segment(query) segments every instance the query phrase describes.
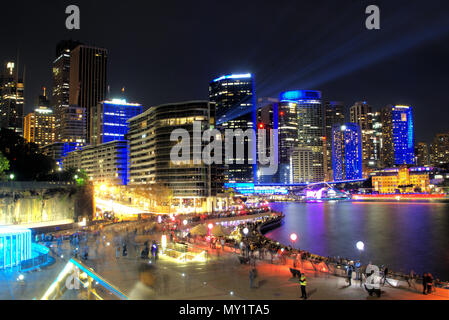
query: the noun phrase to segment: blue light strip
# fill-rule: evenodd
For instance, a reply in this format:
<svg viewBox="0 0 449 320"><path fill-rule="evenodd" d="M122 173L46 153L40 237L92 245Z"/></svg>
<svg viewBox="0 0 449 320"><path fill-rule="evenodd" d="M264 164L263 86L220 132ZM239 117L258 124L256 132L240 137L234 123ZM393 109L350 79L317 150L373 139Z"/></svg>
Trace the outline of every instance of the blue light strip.
<svg viewBox="0 0 449 320"><path fill-rule="evenodd" d="M234 74L222 76L213 80L213 82L216 82L229 79L247 79L252 77L253 76L249 73L247 74Z"/></svg>
<svg viewBox="0 0 449 320"><path fill-rule="evenodd" d="M85 267L77 261L74 258L70 259L69 263L71 263L77 267L83 272L84 272L90 277L107 289L124 300L128 300L128 298L124 294L114 287L108 283L102 278Z"/></svg>

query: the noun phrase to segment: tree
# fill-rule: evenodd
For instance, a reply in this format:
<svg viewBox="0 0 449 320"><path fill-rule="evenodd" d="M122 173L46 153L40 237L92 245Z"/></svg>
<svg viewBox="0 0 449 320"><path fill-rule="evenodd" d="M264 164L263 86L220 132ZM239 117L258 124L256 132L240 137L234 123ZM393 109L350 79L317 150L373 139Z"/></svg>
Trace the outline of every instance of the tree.
<svg viewBox="0 0 449 320"><path fill-rule="evenodd" d="M33 143L28 143L27 141L12 130L2 128L0 131L0 152L8 159L11 173L12 171L16 177L15 179L24 181L31 180L40 180L56 167L55 161L51 158L44 155L39 151L39 147Z"/></svg>
<svg viewBox="0 0 449 320"><path fill-rule="evenodd" d="M9 170L9 160L5 157L1 151L0 152L0 180L4 180L6 176L5 173L5 171Z"/></svg>

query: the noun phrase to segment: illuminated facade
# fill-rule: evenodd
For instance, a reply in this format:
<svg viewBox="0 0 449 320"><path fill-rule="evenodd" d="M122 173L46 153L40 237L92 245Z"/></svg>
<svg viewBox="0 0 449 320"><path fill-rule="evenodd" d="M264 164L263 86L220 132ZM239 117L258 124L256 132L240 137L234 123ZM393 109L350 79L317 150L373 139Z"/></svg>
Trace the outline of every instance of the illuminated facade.
<svg viewBox="0 0 449 320"><path fill-rule="evenodd" d="M78 143L74 142L56 142L51 144L40 147L40 149L41 153L55 160L57 165L61 170L62 168L62 161L65 156L70 152L81 149L83 145L83 144Z"/></svg>
<svg viewBox="0 0 449 320"><path fill-rule="evenodd" d="M415 147L416 165L421 166L428 166L430 165L430 161L429 148L428 144L424 142L418 142Z"/></svg>
<svg viewBox="0 0 449 320"><path fill-rule="evenodd" d="M265 130L266 137L265 138L266 143L264 147L265 147L265 153L267 157L270 156L271 146L271 136L273 139L274 161L278 162L279 155L278 154L279 151L275 144L278 137L274 135L274 133L272 130L278 129L278 100L273 98L258 98L257 115L257 126L258 130L260 129ZM259 161L257 176L259 177L257 179L258 183L267 183L278 182L278 171L274 174L268 174L266 165L262 165ZM257 147L259 148L259 141L261 141L259 135L259 130L257 133L258 145Z"/></svg>
<svg viewBox="0 0 449 320"><path fill-rule="evenodd" d="M85 115L84 124L86 128L85 142L89 142L91 135L90 120L92 116L92 109L97 107L98 102L105 101L107 72L107 58L108 54L106 49L83 45L79 45L70 52L70 71L69 94L69 105L73 106L77 106L85 110Z"/></svg>
<svg viewBox="0 0 449 320"><path fill-rule="evenodd" d="M362 138L360 127L357 123L347 123L343 125L334 125L332 129L333 171L333 177L334 181L362 179L363 174L362 169L362 146L361 142Z"/></svg>
<svg viewBox="0 0 449 320"><path fill-rule="evenodd" d="M209 100L216 103L216 121L217 129L224 133L226 129L239 130L256 129L256 109L254 83L254 77L250 74L235 74L218 77L209 84ZM254 182L257 177L257 166L252 164L256 158L256 141L253 142L252 154L249 153L249 148L248 143L245 143L245 153L243 159L239 159L235 156L230 159L233 163L224 165L224 176L226 182ZM244 164L236 164L237 161L244 161ZM234 155L236 155L235 144L234 142Z"/></svg>
<svg viewBox="0 0 449 320"><path fill-rule="evenodd" d="M311 149L313 158L312 173L312 180L309 182L316 182L324 180L327 167L325 153L326 155L326 142L324 128L324 117L320 91L302 90L297 90L295 91L289 91L281 93L280 98L280 102L292 103L296 105L296 111L298 134L298 146L302 148L306 147ZM307 177L303 177L300 179L304 179Z"/></svg>
<svg viewBox="0 0 449 320"><path fill-rule="evenodd" d="M382 129L382 133L383 142L381 155L383 166L388 167L407 164L413 165L415 163L414 144L414 126L412 108L409 106L394 106L390 105L381 110Z"/></svg>
<svg viewBox="0 0 449 320"><path fill-rule="evenodd" d="M8 227L0 226L0 270L2 269L11 268L20 265L21 262L32 258L32 253L31 230L27 229L23 229L14 227Z"/></svg>
<svg viewBox="0 0 449 320"><path fill-rule="evenodd" d="M86 109L75 104L71 105L69 101L70 75L70 55L71 51L81 44L80 42L68 40L59 42L56 48L56 57L53 63L52 73L53 77L53 85L51 105L55 113L55 118L56 142L78 143L85 144L87 131L86 120Z"/></svg>
<svg viewBox="0 0 449 320"><path fill-rule="evenodd" d="M430 191L429 172L430 168L409 168L406 166L402 166L399 168L392 168L377 172L376 171L372 177L372 183L375 191L381 194L413 193L426 193Z"/></svg>
<svg viewBox="0 0 449 320"><path fill-rule="evenodd" d="M128 125L127 120L141 113L142 113L142 105L135 103L127 103L126 100L114 99L115 100L99 102L96 107L92 108L92 116L90 120L91 132L90 143L94 145L118 140L123 141L128 131Z"/></svg>
<svg viewBox="0 0 449 320"><path fill-rule="evenodd" d="M24 138L29 142L35 143L40 146L44 146L55 142L55 116L52 109L45 107L39 107L33 112L28 114L24 119Z"/></svg>
<svg viewBox="0 0 449 320"><path fill-rule="evenodd" d="M324 105L325 122L324 123L325 127L326 149L326 159L327 167L325 171L327 172L326 176L326 180L333 180L333 166L332 143L332 129L334 125L341 125L345 123L345 110L344 103L339 101L327 101Z"/></svg>
<svg viewBox="0 0 449 320"><path fill-rule="evenodd" d="M197 164L193 163L194 150L188 155L191 160L183 163L173 163L170 158L170 152L177 142L169 140L172 132L177 129L185 129L192 138L194 121L201 122L201 130L203 131L215 126L215 104L207 101L188 101L151 107L139 115L128 120L130 125L128 136L130 157L129 166L129 186L150 186L156 184L165 186L173 192L174 203L183 204L189 202L189 206L200 207L211 212L214 207L211 197L215 197L218 193L222 192L223 180L216 165ZM200 144L202 150L207 143L202 140Z"/></svg>
<svg viewBox="0 0 449 320"><path fill-rule="evenodd" d="M102 144L87 146L79 150L68 153L63 160L63 166L64 170L71 168L80 169L85 171L90 180L100 183L106 183L116 185L128 185L128 160L129 158L128 145L127 141L118 141L118 140Z"/></svg>
<svg viewBox="0 0 449 320"><path fill-rule="evenodd" d="M449 163L449 133L441 133L436 135L431 146L431 151L430 155L431 165L437 167L441 166L441 165Z"/></svg>
<svg viewBox="0 0 449 320"><path fill-rule="evenodd" d="M292 174L293 177L292 182L295 183L307 183L313 181L313 162L314 158L313 157L313 149L310 147L297 147L293 149L291 158Z"/></svg>
<svg viewBox="0 0 449 320"><path fill-rule="evenodd" d="M293 154L294 150L298 145L298 122L296 109L297 105L295 102L281 101L278 105L278 129L279 151L279 164L278 168L279 182L281 183L288 184L293 183L294 178L293 169Z"/></svg>
<svg viewBox="0 0 449 320"><path fill-rule="evenodd" d="M10 129L19 134L23 135L24 96L24 84L23 79L19 78L17 67L14 62L7 62L3 67L0 74L0 127Z"/></svg>
<svg viewBox="0 0 449 320"><path fill-rule="evenodd" d="M368 177L370 172L374 171L380 167L380 154L381 132L380 113L376 113L372 111L372 107L367 102L363 101L364 102L356 102L350 109L350 122L358 124L361 130L363 166L364 179Z"/></svg>

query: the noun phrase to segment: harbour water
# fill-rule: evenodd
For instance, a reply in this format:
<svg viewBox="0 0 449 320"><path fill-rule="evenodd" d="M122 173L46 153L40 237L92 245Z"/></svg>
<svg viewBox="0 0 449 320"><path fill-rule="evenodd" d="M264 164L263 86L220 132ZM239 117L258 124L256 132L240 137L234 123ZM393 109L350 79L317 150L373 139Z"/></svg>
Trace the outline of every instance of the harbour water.
<svg viewBox="0 0 449 320"><path fill-rule="evenodd" d="M365 245L361 258L364 263L371 262L375 264L388 266L390 270L408 272L412 270L416 273L431 272L434 277L445 281L449 280L449 204L426 202L419 203L401 202L357 202L344 201L336 202L296 203L292 202L272 203L271 207L275 210L283 212L286 216L283 226L270 232L265 236L285 244L291 244L290 233L295 233L299 236L294 247L324 256L337 256L354 259L360 259L360 254L356 247L357 241L363 241Z"/></svg>

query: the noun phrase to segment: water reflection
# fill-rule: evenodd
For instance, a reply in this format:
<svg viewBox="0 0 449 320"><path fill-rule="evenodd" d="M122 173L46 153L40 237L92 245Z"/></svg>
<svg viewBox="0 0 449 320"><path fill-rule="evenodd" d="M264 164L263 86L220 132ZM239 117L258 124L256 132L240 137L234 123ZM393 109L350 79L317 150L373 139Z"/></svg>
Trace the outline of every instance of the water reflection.
<svg viewBox="0 0 449 320"><path fill-rule="evenodd" d="M325 202L321 203L271 203L273 209L281 211L286 215L285 222L281 228L272 231L266 236L290 245L289 235L294 232L299 234L295 246L308 251L325 256L337 256L358 259L359 253L355 246L358 241L362 241L366 244L362 257L363 262L371 261L379 265L385 264L392 270L407 272L411 270L421 273L426 271L430 272L443 280L449 280L449 203L435 203L371 202L362 203L340 202Z"/></svg>

